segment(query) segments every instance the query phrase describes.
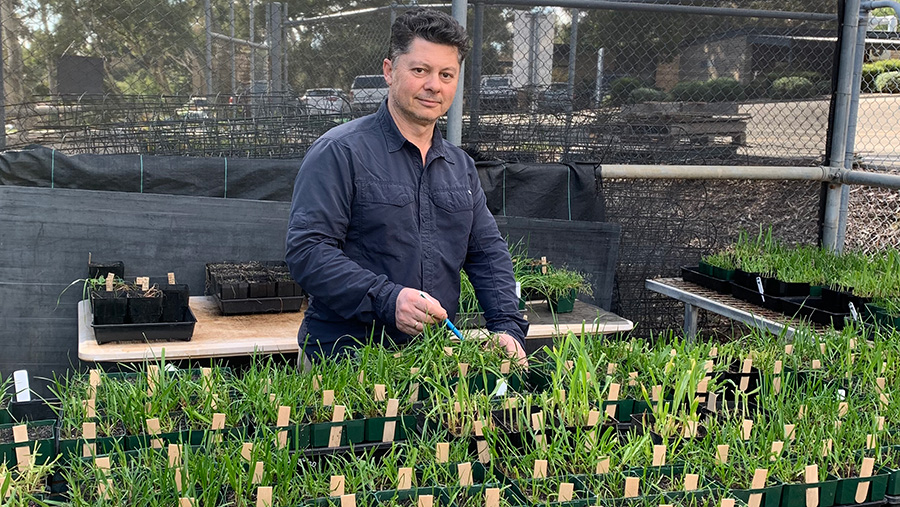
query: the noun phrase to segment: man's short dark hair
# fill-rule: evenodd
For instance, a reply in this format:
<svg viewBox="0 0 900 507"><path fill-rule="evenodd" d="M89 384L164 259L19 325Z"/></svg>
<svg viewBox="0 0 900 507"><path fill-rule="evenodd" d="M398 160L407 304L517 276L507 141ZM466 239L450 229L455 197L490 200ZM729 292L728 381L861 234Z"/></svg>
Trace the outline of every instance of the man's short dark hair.
<svg viewBox="0 0 900 507"><path fill-rule="evenodd" d="M460 24L452 17L445 13L431 9L420 8L409 10L396 18L391 28L391 37L388 58L393 61L397 57L408 52L413 39L417 37L433 43L447 45L457 48L460 63L464 60L471 46L468 36Z"/></svg>

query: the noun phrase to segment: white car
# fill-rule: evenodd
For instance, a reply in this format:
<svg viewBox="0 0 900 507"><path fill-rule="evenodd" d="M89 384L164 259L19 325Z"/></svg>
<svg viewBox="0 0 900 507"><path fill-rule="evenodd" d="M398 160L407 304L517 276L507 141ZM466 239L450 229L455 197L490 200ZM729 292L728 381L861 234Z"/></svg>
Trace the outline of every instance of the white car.
<svg viewBox="0 0 900 507"><path fill-rule="evenodd" d="M307 111L311 114L348 114L350 111L350 102L342 90L331 88L319 88L315 89L309 89L300 99L302 104L306 105Z"/></svg>
<svg viewBox="0 0 900 507"><path fill-rule="evenodd" d="M387 97L388 91L388 86L382 74L376 75L360 75L355 77L351 87L351 106L354 113L358 115L370 113L378 109L383 100Z"/></svg>

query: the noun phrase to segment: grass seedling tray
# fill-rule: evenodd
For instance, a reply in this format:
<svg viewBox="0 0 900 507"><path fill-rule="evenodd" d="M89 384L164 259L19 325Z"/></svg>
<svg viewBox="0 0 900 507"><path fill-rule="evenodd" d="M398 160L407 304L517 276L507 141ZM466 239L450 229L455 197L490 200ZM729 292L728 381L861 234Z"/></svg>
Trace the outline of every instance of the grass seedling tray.
<svg viewBox="0 0 900 507"><path fill-rule="evenodd" d="M690 267L682 267L682 277L684 281L696 284L715 291L722 294L731 294L731 282L728 280L715 278L715 277L700 272L698 268Z"/></svg>
<svg viewBox="0 0 900 507"><path fill-rule="evenodd" d="M162 322L150 323L97 325L92 323L96 340L100 344L122 341L190 341L192 337L197 320L190 308L185 311L185 319L180 322Z"/></svg>
<svg viewBox="0 0 900 507"><path fill-rule="evenodd" d="M223 315L230 315L268 313L299 312L305 298L301 296L262 298L232 299L221 299L215 294L213 297L219 309Z"/></svg>

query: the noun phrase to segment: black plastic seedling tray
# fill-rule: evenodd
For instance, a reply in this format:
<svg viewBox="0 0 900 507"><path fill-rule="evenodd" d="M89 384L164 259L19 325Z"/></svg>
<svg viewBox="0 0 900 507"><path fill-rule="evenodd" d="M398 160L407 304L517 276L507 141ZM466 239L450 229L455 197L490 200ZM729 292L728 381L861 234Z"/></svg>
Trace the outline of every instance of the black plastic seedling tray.
<svg viewBox="0 0 900 507"><path fill-rule="evenodd" d="M305 297L301 296L285 297L258 298L238 299L220 299L217 295L213 295L213 299L223 315L253 314L258 313L271 313L296 312L300 310L304 301Z"/></svg>
<svg viewBox="0 0 900 507"><path fill-rule="evenodd" d="M174 322L166 322L131 324L92 325L96 340L100 344L122 341L191 341L197 319L189 307L185 310L184 321Z"/></svg>

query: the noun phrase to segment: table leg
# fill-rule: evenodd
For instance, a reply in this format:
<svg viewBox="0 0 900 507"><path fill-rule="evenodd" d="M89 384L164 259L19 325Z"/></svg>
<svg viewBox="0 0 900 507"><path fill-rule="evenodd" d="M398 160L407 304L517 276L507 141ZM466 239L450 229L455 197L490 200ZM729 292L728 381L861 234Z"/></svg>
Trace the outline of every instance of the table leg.
<svg viewBox="0 0 900 507"><path fill-rule="evenodd" d="M693 340L697 334L698 312L698 308L691 304L686 302L685 304L684 323L684 335L686 340Z"/></svg>

